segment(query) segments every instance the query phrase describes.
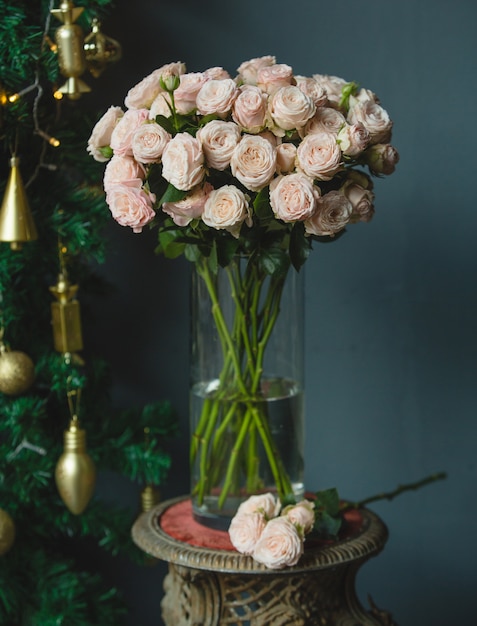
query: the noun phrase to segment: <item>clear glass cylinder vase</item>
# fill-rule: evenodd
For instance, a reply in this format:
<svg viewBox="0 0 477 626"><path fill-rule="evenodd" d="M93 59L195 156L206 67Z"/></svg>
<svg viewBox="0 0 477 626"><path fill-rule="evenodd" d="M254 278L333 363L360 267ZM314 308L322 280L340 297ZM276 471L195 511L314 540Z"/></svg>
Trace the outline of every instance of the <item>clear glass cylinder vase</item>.
<svg viewBox="0 0 477 626"><path fill-rule="evenodd" d="M298 499L304 494L304 405L303 342L304 306L303 273L290 268L286 272L270 275L249 257L235 258L226 268L211 269L206 259L197 261L193 270L191 296L191 369L190 414L191 442L190 448L191 492L194 518L207 526L226 529L240 504L251 495L273 491L281 500L291 495Z"/></svg>

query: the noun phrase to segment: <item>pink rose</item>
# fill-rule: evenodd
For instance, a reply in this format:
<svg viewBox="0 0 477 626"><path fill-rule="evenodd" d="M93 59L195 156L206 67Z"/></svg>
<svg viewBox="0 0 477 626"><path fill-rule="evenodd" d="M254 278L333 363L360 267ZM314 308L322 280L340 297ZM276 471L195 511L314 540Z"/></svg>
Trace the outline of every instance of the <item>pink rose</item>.
<svg viewBox="0 0 477 626"><path fill-rule="evenodd" d="M260 69L266 67L270 67L276 63L276 58L269 55L251 59L242 63L237 70L238 75L237 80L245 84L256 85L257 81L257 74Z"/></svg>
<svg viewBox="0 0 477 626"><path fill-rule="evenodd" d="M368 131L370 135L370 144L387 143L391 136L392 126L392 122L387 112L378 104L372 100L360 101L350 96L350 106L348 114L348 122L351 124L362 123Z"/></svg>
<svg viewBox="0 0 477 626"><path fill-rule="evenodd" d="M222 171L228 167L234 150L238 143L241 137L240 129L235 123L218 120L213 120L200 128L197 133L196 137L200 143L205 156L206 164L210 167Z"/></svg>
<svg viewBox="0 0 477 626"><path fill-rule="evenodd" d="M257 87L250 85L243 85L240 89L237 98L235 99L232 111L232 116L235 122L244 130L250 133L258 133L265 127L265 118L267 110L267 96Z"/></svg>
<svg viewBox="0 0 477 626"><path fill-rule="evenodd" d="M171 116L171 100L170 95L166 92L161 92L153 101L149 110L149 119L155 120L157 115L161 115L167 118Z"/></svg>
<svg viewBox="0 0 477 626"><path fill-rule="evenodd" d="M216 114L224 119L231 110L235 99L238 94L238 89L235 83L231 78L218 80L213 79L204 83L197 95L196 103L198 112L203 115L212 114Z"/></svg>
<svg viewBox="0 0 477 626"><path fill-rule="evenodd" d="M319 190L307 176L299 173L280 176L272 181L270 185L270 203L276 218L287 222L304 221L312 216L315 210L317 201L320 196Z"/></svg>
<svg viewBox="0 0 477 626"><path fill-rule="evenodd" d="M114 155L105 167L103 183L106 194L113 186L120 185L124 185L141 188L146 174L145 168L132 157Z"/></svg>
<svg viewBox="0 0 477 626"><path fill-rule="evenodd" d="M306 125L302 134L311 134L321 132L329 132L336 135L346 123L345 117L338 111L330 107L318 107L314 115Z"/></svg>
<svg viewBox="0 0 477 626"><path fill-rule="evenodd" d="M218 189L211 191L206 201L202 217L203 222L207 225L218 230L226 230L231 233L234 237L238 237L243 221L249 226L252 224L248 199L242 191L233 185L224 185Z"/></svg>
<svg viewBox="0 0 477 626"><path fill-rule="evenodd" d="M276 147L276 153L277 171L280 173L288 173L294 170L296 158L297 150L296 146L294 144L287 142L280 144Z"/></svg>
<svg viewBox="0 0 477 626"><path fill-rule="evenodd" d="M351 125L346 123L338 133L337 140L344 155L354 157L358 155L365 150L370 140L370 136L368 131L361 122L359 123Z"/></svg>
<svg viewBox="0 0 477 626"><path fill-rule="evenodd" d="M273 93L279 89L293 84L293 70L289 65L283 64L272 64L274 65L261 67L257 72L256 83L259 88L269 94Z"/></svg>
<svg viewBox="0 0 477 626"><path fill-rule="evenodd" d="M327 94L325 88L312 77L299 76L295 76L296 86L308 96L312 99L316 107L325 106L327 103Z"/></svg>
<svg viewBox="0 0 477 626"><path fill-rule="evenodd" d="M136 129L133 136L131 145L134 158L141 163L147 163L160 162L161 157L167 144L171 139L171 135L167 132L158 124L154 122L149 122L143 124Z"/></svg>
<svg viewBox="0 0 477 626"><path fill-rule="evenodd" d="M226 78L230 78L229 74L224 68L220 67L212 67L204 71L204 74L208 80L211 79L217 80L221 80Z"/></svg>
<svg viewBox="0 0 477 626"><path fill-rule="evenodd" d="M112 131L110 145L114 152L116 154L120 156L132 156L132 138L135 132L140 125L149 118L149 113L147 109L130 109L121 117Z"/></svg>
<svg viewBox="0 0 477 626"><path fill-rule="evenodd" d="M232 175L236 177L246 188L252 191L257 191L269 184L274 175L276 168L276 151L268 140L258 135L244 135L234 150L231 161L231 167Z"/></svg>
<svg viewBox="0 0 477 626"><path fill-rule="evenodd" d="M348 84L347 81L340 77L320 74L314 74L313 77L326 91L328 100L331 106L335 108L339 108L339 104L342 96L342 89Z"/></svg>
<svg viewBox="0 0 477 626"><path fill-rule="evenodd" d="M181 227L186 226L194 219L200 218L204 210L205 204L210 193L213 189L212 185L207 182L202 186L196 187L194 191L178 202L166 202L162 204L162 210L172 218L175 224Z"/></svg>
<svg viewBox="0 0 477 626"><path fill-rule="evenodd" d="M308 534L313 528L315 519L314 503L308 500L303 500L295 505L288 506L282 511L282 515L285 515L297 528L300 534Z"/></svg>
<svg viewBox="0 0 477 626"><path fill-rule="evenodd" d="M188 73L181 75L179 87L174 92L174 99L177 112L181 114L187 114L192 112L196 107L196 100L198 92L208 79L205 73L196 72L198 73Z"/></svg>
<svg viewBox="0 0 477 626"><path fill-rule="evenodd" d="M271 97L269 103L269 112L275 125L284 130L290 130L302 128L315 113L316 108L312 99L296 86L289 86L278 89ZM283 135L286 133L275 133Z"/></svg>
<svg viewBox="0 0 477 626"><path fill-rule="evenodd" d="M188 191L201 182L205 175L204 164L204 155L199 141L187 133L179 133L170 140L164 150L162 157L163 170L162 171L162 176L175 187L180 190Z"/></svg>
<svg viewBox="0 0 477 626"><path fill-rule="evenodd" d="M372 190L371 182L365 175L358 172L350 172L350 175L339 191L348 199L352 206L351 222L355 222L359 221L368 222L372 219L374 213L374 194Z"/></svg>
<svg viewBox="0 0 477 626"><path fill-rule="evenodd" d="M156 199L155 195L139 188L126 185L117 185L110 188L106 196L106 200L108 204L113 217L120 225L131 227L135 233L141 232L143 227L155 217L155 212L152 207Z"/></svg>
<svg viewBox="0 0 477 626"><path fill-rule="evenodd" d="M331 180L340 168L342 154L338 143L334 134L326 132L318 132L306 136L297 148L297 166L307 175L311 178L323 181Z"/></svg>
<svg viewBox="0 0 477 626"><path fill-rule="evenodd" d="M370 170L373 174L380 175L389 175L393 173L397 164L399 161L399 155L397 150L391 144L375 144L366 151L364 155Z"/></svg>
<svg viewBox="0 0 477 626"><path fill-rule="evenodd" d="M258 512L264 515L267 520L277 516L280 510L280 501L271 493L265 493L250 496L248 499L240 504L237 511L237 515L243 515Z"/></svg>
<svg viewBox="0 0 477 626"><path fill-rule="evenodd" d="M235 549L241 553L249 555L254 551L255 546L260 538L267 523L263 514L258 512L247 514L237 514L232 520L228 531L231 542Z"/></svg>
<svg viewBox="0 0 477 626"><path fill-rule="evenodd" d="M305 221L305 230L308 234L320 236L332 236L344 228L350 220L353 210L352 204L343 194L338 191L330 191L319 199L317 203L317 209L311 218Z"/></svg>
<svg viewBox="0 0 477 626"><path fill-rule="evenodd" d="M174 75L182 75L185 71L185 65L180 62L176 62L165 65L160 68L155 70L130 89L125 99L125 104L128 109L134 109L149 108L156 97L163 90L160 85L160 80L161 76Z"/></svg>
<svg viewBox="0 0 477 626"><path fill-rule="evenodd" d="M303 540L293 523L285 517L277 517L268 522L253 550L252 557L257 561L272 569L281 569L285 567L296 565L304 551L304 547Z"/></svg>
<svg viewBox="0 0 477 626"><path fill-rule="evenodd" d="M92 133L88 141L87 147L87 151L96 161L103 162L107 161L109 158L102 153L101 148L109 148L112 134L117 122L124 114L123 110L119 107L111 106L100 119L93 128Z"/></svg>

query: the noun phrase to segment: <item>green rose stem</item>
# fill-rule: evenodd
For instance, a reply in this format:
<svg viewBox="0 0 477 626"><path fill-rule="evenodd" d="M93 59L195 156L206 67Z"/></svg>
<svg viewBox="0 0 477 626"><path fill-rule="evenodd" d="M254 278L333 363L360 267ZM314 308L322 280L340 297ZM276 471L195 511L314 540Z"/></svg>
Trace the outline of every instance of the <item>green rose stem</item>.
<svg viewBox="0 0 477 626"><path fill-rule="evenodd" d="M275 448L264 405L261 398L258 407L255 401L259 395L265 349L279 313L281 295L285 278L271 280L263 308L259 311L261 290L265 280L265 275L260 276L250 262L247 269L252 268L243 281L239 265L233 265L235 273L228 267L227 272L236 309L232 333L228 330L217 295L214 279L205 259L201 259L201 263L197 262L197 272L206 285L212 304L211 309L224 356L224 364L219 380L219 390L216 396L205 400L200 420L191 442L191 462L194 462L200 447L199 470L199 479L194 491L200 504L217 480L224 454L223 438L235 421L237 427L233 447L231 451L218 503L221 509L237 477L237 467L244 443L248 440L248 450L244 459L246 470L246 488L250 491L259 488L257 441L256 432L260 436L280 498L292 492L291 484ZM230 391L235 398L217 428L217 423L220 418L220 403L230 396ZM235 386L230 390L230 376ZM243 360L245 372L240 368Z"/></svg>

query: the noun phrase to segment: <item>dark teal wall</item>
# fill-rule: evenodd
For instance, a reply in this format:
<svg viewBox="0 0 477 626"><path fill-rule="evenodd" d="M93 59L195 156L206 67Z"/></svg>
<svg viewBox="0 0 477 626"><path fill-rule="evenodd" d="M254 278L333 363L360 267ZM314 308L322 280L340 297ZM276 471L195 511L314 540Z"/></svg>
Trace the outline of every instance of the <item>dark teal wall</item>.
<svg viewBox="0 0 477 626"><path fill-rule="evenodd" d="M182 60L192 72L221 64L232 73L244 59L271 53L301 74L326 73L357 81L376 92L395 123L393 142L402 156L395 175L376 183L376 214L372 223L356 225L334 244L317 247L306 266L307 488L314 490L336 485L345 498L361 498L445 469L448 480L373 507L389 525L390 539L384 552L364 567L357 583L364 602L369 591L377 604L391 611L400 626L472 626L476 621L477 545L474 531L476 515L477 369L477 251L476 150L477 4L472 0L328 1L242 0L238 3L167 0L118 0L116 11L102 29L123 43L124 60L95 83L94 98L104 106L121 105L128 89L154 69L167 62ZM165 498L187 492L188 267L185 261L169 261L153 256L154 238L110 224L111 252L102 273L117 285L115 294L98 305L98 323L90 338L113 364L115 401L123 406L168 397L181 414L184 436L171 447L174 463ZM129 597L135 606L130 625L151 626L158 623L163 567L133 573L125 567L122 579L130 581ZM132 503L137 495L133 488L117 487Z"/></svg>

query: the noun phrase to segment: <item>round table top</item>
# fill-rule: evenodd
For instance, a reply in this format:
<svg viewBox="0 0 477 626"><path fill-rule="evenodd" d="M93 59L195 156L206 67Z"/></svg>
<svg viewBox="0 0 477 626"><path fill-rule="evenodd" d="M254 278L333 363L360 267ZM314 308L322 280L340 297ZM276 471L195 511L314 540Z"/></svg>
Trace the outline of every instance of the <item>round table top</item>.
<svg viewBox="0 0 477 626"><path fill-rule="evenodd" d="M230 542L227 532L208 528L195 521L193 517L191 499L187 496L166 501L157 505L147 512L141 514L133 525L132 537L137 546L150 555L168 562L191 568L220 572L251 574L286 574L328 568L353 561L364 561L380 552L385 545L388 535L387 527L377 515L365 508L346 512L343 527L337 540L319 541L308 538L305 542L305 551L297 565L280 570L271 570L253 560L251 556L241 554L235 550Z"/></svg>

